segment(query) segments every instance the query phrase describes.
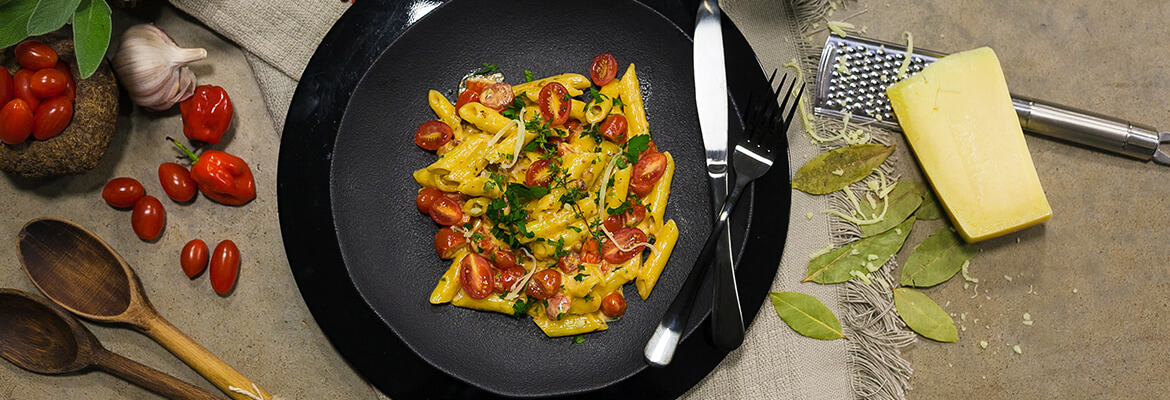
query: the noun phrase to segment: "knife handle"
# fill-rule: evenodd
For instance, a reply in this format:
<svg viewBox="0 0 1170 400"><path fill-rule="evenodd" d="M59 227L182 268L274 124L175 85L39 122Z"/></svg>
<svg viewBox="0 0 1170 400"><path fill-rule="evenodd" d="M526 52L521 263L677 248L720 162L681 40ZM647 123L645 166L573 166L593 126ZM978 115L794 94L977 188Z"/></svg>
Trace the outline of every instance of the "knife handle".
<svg viewBox="0 0 1170 400"><path fill-rule="evenodd" d="M1074 108L1020 96L1012 96L1013 104L1023 129L1035 133L1068 141L1144 160L1149 160L1157 155L1161 135L1151 127L1134 124L1124 120Z"/></svg>

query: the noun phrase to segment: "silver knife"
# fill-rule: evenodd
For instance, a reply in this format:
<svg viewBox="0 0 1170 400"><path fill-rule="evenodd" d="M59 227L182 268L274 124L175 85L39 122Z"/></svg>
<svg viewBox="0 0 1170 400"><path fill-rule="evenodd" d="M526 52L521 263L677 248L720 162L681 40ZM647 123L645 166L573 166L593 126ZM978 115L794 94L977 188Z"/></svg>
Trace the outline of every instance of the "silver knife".
<svg viewBox="0 0 1170 400"><path fill-rule="evenodd" d="M728 166L728 108L726 75L720 19L721 13L716 0L703 0L698 9L694 39L694 66L696 99L699 121L706 151L706 162L712 194L712 210L719 210L727 194ZM679 297L675 299L645 348L645 356L650 365L661 366L669 364L686 324L694 297L687 289L701 281L706 269L699 265L699 270L692 270ZM735 284L730 242L730 229L720 238L715 257L716 273L714 281L716 292L713 302L715 307L734 307L736 316L741 316L740 307ZM731 331L738 325L738 340L715 340L717 347L726 350L737 348L743 339L742 316L736 321L712 321L713 333L715 338L724 337L718 332ZM730 287L731 296L719 296L721 286ZM735 342L730 349L725 348L726 342ZM713 317L722 313L712 312Z"/></svg>

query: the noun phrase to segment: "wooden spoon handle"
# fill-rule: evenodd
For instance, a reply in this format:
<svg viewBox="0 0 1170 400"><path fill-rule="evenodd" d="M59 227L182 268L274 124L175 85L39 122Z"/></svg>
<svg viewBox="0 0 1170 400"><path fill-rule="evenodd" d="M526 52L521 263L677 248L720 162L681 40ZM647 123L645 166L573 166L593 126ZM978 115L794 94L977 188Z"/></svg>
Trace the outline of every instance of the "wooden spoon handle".
<svg viewBox="0 0 1170 400"><path fill-rule="evenodd" d="M114 375L168 398L182 400L220 400L224 398L159 371L106 350L95 351L94 362L97 367Z"/></svg>
<svg viewBox="0 0 1170 400"><path fill-rule="evenodd" d="M269 400L273 397L253 382L160 316L156 316L145 321L142 327L145 333L184 362L231 398L238 400Z"/></svg>

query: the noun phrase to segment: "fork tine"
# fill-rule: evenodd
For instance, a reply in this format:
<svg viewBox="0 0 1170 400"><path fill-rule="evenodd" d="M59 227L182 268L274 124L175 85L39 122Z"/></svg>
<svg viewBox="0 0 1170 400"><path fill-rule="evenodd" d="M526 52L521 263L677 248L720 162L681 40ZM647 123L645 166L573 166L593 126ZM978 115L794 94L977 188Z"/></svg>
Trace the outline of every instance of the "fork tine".
<svg viewBox="0 0 1170 400"><path fill-rule="evenodd" d="M802 82L802 84L794 102L793 101L792 107L789 111L786 118L785 117L783 125L786 132L787 128L791 125L795 113L800 106L800 101L802 97L804 90L805 86Z"/></svg>

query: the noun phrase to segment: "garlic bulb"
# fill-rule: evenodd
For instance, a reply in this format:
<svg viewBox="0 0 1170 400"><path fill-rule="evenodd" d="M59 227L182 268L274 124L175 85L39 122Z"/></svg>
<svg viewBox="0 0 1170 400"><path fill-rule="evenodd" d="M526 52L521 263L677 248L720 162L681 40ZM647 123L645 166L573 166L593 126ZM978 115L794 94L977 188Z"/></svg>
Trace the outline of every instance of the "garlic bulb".
<svg viewBox="0 0 1170 400"><path fill-rule="evenodd" d="M165 110L193 95L196 84L196 77L186 66L191 63L207 58L207 51L201 48L187 49L181 48L160 28L152 24L140 24L128 28L122 35L119 48L113 60L113 67L120 81L126 88L132 101L140 106L157 111Z"/></svg>

